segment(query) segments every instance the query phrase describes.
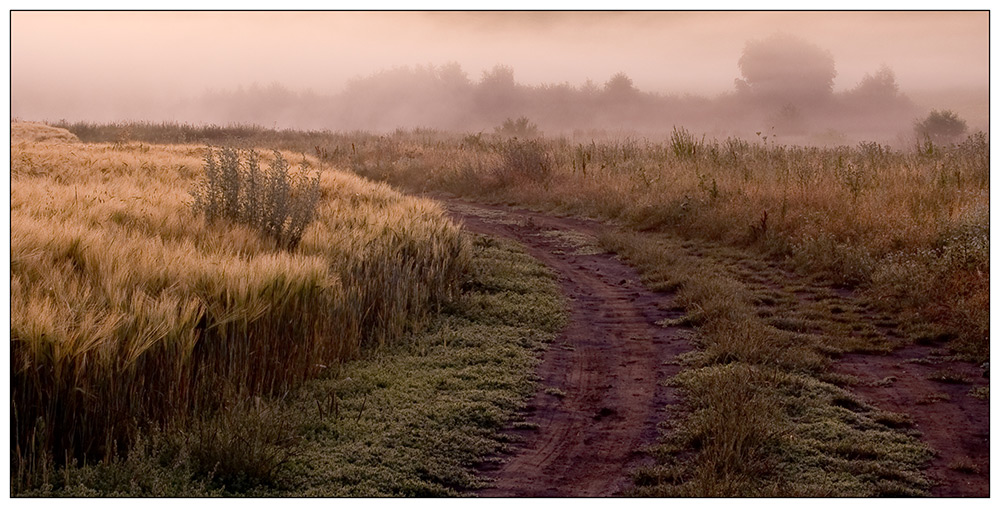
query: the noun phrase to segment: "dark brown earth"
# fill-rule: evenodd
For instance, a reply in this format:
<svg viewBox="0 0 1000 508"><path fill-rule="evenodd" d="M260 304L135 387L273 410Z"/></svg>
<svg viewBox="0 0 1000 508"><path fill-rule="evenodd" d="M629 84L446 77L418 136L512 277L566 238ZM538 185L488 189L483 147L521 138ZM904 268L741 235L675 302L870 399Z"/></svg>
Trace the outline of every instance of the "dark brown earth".
<svg viewBox="0 0 1000 508"><path fill-rule="evenodd" d="M569 325L547 350L537 373L541 384L522 417L525 422L507 431L521 439L507 460L483 472L494 480L492 487L478 492L481 497L598 497L615 495L630 486L629 470L652 460L642 451L657 442L657 423L665 419L667 408L679 402L676 393L662 382L677 373L676 355L692 349L682 329L657 326L655 321L678 316L669 310L671 296L651 292L642 286L635 271L610 254L598 250L594 235L601 228L596 222L556 217L504 207L477 205L450 200L444 203L452 216L470 231L518 240L529 253L554 271L570 308Z"/></svg>
<svg viewBox="0 0 1000 508"><path fill-rule="evenodd" d="M454 219L473 232L514 239L525 246L527 252L555 271L570 307L569 325L546 352L537 372L541 383L521 421L506 431L521 440L499 465L485 466L483 473L494 480L492 487L477 492L482 497L598 497L615 495L630 487L629 471L653 461L644 451L657 442L657 422L665 421L671 407L679 404L678 395L663 382L680 371L675 357L691 349L688 329L660 327L657 321L679 317L670 295L654 293L644 288L634 270L596 246L596 236L603 226L597 222L567 217L557 217L511 207L478 204L437 196ZM935 455L926 472L935 483L930 495L938 497L989 497L989 402L970 395L970 389L989 386L980 366L955 360L941 344L933 345L901 345L890 354L848 354L836 361L834 370L860 380L848 388L879 409L907 414Z"/></svg>
<svg viewBox="0 0 1000 508"><path fill-rule="evenodd" d="M970 396L970 389L989 385L980 366L956 360L944 347L932 345L905 345L886 355L850 354L838 361L836 371L856 377L862 381L850 388L859 396L880 409L909 415L922 440L936 453L925 472L935 483L930 495L937 497L989 497L989 401Z"/></svg>

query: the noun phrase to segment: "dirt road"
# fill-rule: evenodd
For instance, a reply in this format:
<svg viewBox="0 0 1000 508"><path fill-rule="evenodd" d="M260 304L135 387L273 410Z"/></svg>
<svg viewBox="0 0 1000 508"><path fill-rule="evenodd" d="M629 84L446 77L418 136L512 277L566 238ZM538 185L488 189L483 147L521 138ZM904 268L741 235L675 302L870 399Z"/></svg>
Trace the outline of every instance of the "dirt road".
<svg viewBox="0 0 1000 508"><path fill-rule="evenodd" d="M521 210L449 200L443 202L452 216L470 231L514 239L523 244L529 253L555 271L570 306L569 325L549 348L539 369L540 389L531 401L520 430L510 429L524 439L514 454L497 469L485 472L496 481L492 487L477 493L481 496L539 497L544 496L577 497L612 496L629 486L628 471L649 459L640 451L657 442L656 424L664 419L668 407L679 402L672 389L662 384L679 370L673 358L691 348L682 330L655 325L655 321L678 316L670 308L669 295L653 293L643 287L635 271L610 254L600 251L594 236L600 226L594 222L571 218L553 217Z"/></svg>
<svg viewBox="0 0 1000 508"><path fill-rule="evenodd" d="M679 317L668 295L653 293L642 286L635 271L596 246L596 235L603 226L593 221L553 216L510 207L482 205L439 197L451 216L470 231L513 239L523 244L528 252L556 272L570 306L569 326L546 352L538 372L541 387L530 402L522 424L507 430L523 439L509 458L484 473L494 479L494 486L476 493L481 496L526 497L595 497L616 495L630 486L629 471L653 460L642 451L657 441L656 426L679 401L676 393L662 382L679 371L675 356L690 350L689 330L656 326L656 321ZM930 493L937 497L989 496L989 401L973 398L969 389L989 386L978 366L952 360L943 346L904 346L889 355L847 354L834 365L834 370L861 380L850 389L880 409L909 414L917 431L936 454L926 473L937 483ZM949 372L950 378L940 379L940 372Z"/></svg>

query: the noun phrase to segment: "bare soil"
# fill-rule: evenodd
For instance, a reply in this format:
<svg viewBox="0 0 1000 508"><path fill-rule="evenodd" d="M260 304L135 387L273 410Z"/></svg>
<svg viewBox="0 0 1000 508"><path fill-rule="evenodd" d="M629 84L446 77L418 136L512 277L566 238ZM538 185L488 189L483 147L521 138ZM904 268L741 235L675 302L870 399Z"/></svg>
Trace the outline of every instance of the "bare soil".
<svg viewBox="0 0 1000 508"><path fill-rule="evenodd" d="M492 486L476 493L485 497L601 497L619 494L631 486L629 471L653 461L645 451L658 441L657 425L681 402L674 390L663 382L680 371L675 357L692 349L689 329L658 326L657 321L679 317L669 294L653 293L642 286L637 273L617 258L596 248L596 235L604 226L594 221L550 215L506 206L476 204L437 195L451 216L470 231L513 239L524 245L527 251L555 272L570 306L569 325L545 353L537 374L541 382L521 421L513 423L506 431L517 439L509 456L483 466L483 473L494 481ZM982 367L953 359L943 345L901 345L891 354L848 354L837 360L833 370L860 380L848 388L879 409L910 415L914 428L936 453L926 472L936 483L930 494L937 497L989 497L989 401L971 395L971 389L989 386Z"/></svg>
<svg viewBox="0 0 1000 508"><path fill-rule="evenodd" d="M936 453L925 471L935 484L931 491L933 497L989 497L989 401L971 396L971 390L990 385L981 366L956 360L942 345L914 345L901 346L888 355L848 354L837 362L835 371L857 377L861 382L849 388L862 398L883 410L907 414L913 419L913 428L921 433L921 439Z"/></svg>

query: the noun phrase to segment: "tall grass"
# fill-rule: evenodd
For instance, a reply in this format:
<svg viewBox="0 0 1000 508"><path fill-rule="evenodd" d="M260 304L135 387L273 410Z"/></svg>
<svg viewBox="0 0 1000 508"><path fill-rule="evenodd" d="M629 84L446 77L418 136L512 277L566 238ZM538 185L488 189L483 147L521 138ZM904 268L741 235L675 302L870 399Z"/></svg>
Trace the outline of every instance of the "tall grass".
<svg viewBox="0 0 1000 508"><path fill-rule="evenodd" d="M360 174L416 188L435 188L488 199L510 200L618 221L636 230L665 232L759 250L799 270L845 286L864 289L882 305L940 325L961 339L953 344L967 354L984 358L987 353L988 317L989 143L984 133L973 134L960 144L936 147L932 153L896 149L874 143L824 148L779 145L772 140L698 140L685 129L678 129L664 142L628 139L604 142L574 143L567 139L532 140L545 153L537 158L548 162L543 178L497 178L497 163L506 169L498 174L517 174L516 165L497 158L506 141L454 139L449 142L419 132L358 139L350 153L324 147L327 162L350 166Z"/></svg>
<svg viewBox="0 0 1000 508"><path fill-rule="evenodd" d="M383 185L327 169L318 176L317 220L304 229L297 246L275 242L251 227L224 221L209 221L193 212L189 192L203 169L203 147L35 142L33 137L12 141L11 194L11 372L12 479L16 490L43 479L53 465L72 460L106 460L125 450L145 428L178 425L261 394L276 394L358 353L361 348L399 339L406 330L419 326L429 311L452 295L469 256L456 228L434 203L402 196ZM277 152L262 162L279 165L296 155Z"/></svg>

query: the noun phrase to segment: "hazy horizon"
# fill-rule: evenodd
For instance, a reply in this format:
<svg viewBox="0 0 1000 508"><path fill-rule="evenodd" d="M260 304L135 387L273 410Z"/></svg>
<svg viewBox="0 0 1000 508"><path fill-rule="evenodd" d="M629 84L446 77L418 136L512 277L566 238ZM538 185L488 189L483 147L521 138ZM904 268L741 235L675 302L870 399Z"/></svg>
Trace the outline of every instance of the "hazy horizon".
<svg viewBox="0 0 1000 508"><path fill-rule="evenodd" d="M989 78L989 12L953 12L570 12L17 12L11 12L11 116L31 120L159 120L178 103L209 92L276 83L291 90L330 95L342 92L350 80L397 67L457 63L473 83L496 64L511 66L518 84L568 84L577 88L589 80L600 87L616 73L625 73L642 92L712 97L732 91L740 72L737 63L746 44L780 32L799 37L831 53L836 65L834 92L847 91L885 64L894 71L899 89L925 107L962 109L972 127L986 128ZM176 109L172 120L198 122L197 112Z"/></svg>

